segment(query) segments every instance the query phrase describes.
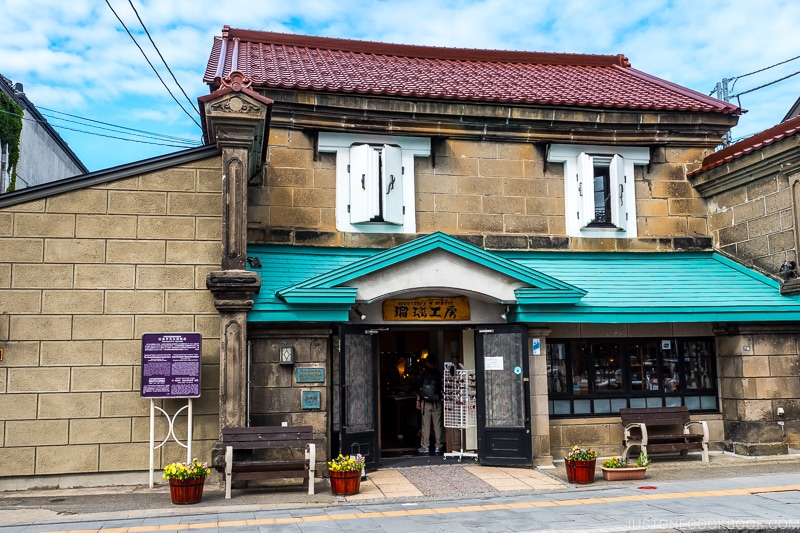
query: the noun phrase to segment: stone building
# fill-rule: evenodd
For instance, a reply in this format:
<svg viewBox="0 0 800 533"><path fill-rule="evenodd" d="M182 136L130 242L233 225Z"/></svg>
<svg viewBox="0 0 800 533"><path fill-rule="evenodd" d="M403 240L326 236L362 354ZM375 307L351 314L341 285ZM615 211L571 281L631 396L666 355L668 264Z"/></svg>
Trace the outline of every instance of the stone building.
<svg viewBox="0 0 800 533"><path fill-rule="evenodd" d="M717 248L750 268L782 279L781 294L800 295L800 281L797 274L798 224L800 161L800 117L795 116L773 127L703 158L702 167L689 173L689 181L707 202L709 215L709 231ZM787 445L797 447L800 413L800 386L798 348L798 324L786 321L771 324L732 324L719 328L718 342L732 349L732 356L720 360L722 410L725 415L725 437L735 452L760 454L785 453Z"/></svg>
<svg viewBox="0 0 800 533"><path fill-rule="evenodd" d="M447 453L473 451L483 465L549 465L574 444L589 445L608 455L621 452L620 407L685 405L711 428L712 448L755 454L785 452L798 435L791 414L799 392L788 386L798 347L787 334L800 319L800 299L721 242L724 218L691 172L700 169L743 110L635 70L625 57L473 50L383 44L223 28L214 43L206 72L209 94L200 98L207 147L21 192L0 199L1 348L0 404L15 414L1 422L3 450L15 460L5 477L118 471L121 456L132 471L146 469L148 402L139 396L142 333L199 331L203 336L202 393L195 412L195 455L210 460L221 427L265 424L314 425L319 459L336 452L363 452L372 466L393 455L415 453L419 443L413 387L422 359L433 356L446 373ZM173 444L158 452L160 465L181 455ZM785 436L772 416L778 405L786 408ZM174 411L175 400L158 402Z"/></svg>

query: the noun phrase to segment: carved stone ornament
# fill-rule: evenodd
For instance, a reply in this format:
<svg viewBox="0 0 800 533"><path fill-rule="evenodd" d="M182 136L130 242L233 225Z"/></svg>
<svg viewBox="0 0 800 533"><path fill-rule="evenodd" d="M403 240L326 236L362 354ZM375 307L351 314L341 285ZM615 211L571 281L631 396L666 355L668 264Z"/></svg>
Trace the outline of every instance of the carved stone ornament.
<svg viewBox="0 0 800 533"><path fill-rule="evenodd" d="M214 103L207 106L207 114L230 113L235 113L247 115L253 115L256 117L262 117L265 113L264 107L246 98L233 95L230 97Z"/></svg>
<svg viewBox="0 0 800 533"><path fill-rule="evenodd" d="M252 80L248 79L241 71L236 70L231 72L228 76L226 76L221 79L221 85L224 87L228 87L234 91L238 92L245 88L250 88L252 84Z"/></svg>

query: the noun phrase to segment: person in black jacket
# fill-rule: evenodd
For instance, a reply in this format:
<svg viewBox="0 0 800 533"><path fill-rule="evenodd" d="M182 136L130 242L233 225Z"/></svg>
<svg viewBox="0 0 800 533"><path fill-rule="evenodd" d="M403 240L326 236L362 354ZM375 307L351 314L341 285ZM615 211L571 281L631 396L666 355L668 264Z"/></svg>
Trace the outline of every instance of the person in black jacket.
<svg viewBox="0 0 800 533"><path fill-rule="evenodd" d="M439 454L443 453L442 425L443 403L443 376L441 372L436 366L436 357L432 354L422 360L425 368L419 379L416 403L417 409L421 410L422 418L421 446L417 451L421 454L430 454L430 427L433 423L435 439L434 453Z"/></svg>

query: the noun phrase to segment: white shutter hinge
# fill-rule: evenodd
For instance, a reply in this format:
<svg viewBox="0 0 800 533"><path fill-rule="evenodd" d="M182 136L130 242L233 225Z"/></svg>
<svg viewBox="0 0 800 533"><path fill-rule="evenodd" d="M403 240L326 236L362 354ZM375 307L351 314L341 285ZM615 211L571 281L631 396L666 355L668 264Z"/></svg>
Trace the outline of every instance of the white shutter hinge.
<svg viewBox="0 0 800 533"><path fill-rule="evenodd" d="M347 165L347 171L349 175L350 172L350 164Z"/></svg>

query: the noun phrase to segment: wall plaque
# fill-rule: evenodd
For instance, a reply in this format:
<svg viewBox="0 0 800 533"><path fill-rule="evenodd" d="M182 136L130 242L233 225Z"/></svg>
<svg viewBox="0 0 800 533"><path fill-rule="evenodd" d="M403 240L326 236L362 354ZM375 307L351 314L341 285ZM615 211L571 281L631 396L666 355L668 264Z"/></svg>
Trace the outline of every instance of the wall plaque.
<svg viewBox="0 0 800 533"><path fill-rule="evenodd" d="M324 383L325 379L325 369L318 367L300 367L295 369L296 371L296 383Z"/></svg>
<svg viewBox="0 0 800 533"><path fill-rule="evenodd" d="M201 388L201 347L202 337L200 333L144 333L142 337L142 362L141 397L146 398L195 398L200 396Z"/></svg>
<svg viewBox="0 0 800 533"><path fill-rule="evenodd" d="M454 297L437 297L396 300L386 300L383 304L383 319L387 321L461 321L470 319L469 299L463 295Z"/></svg>
<svg viewBox="0 0 800 533"><path fill-rule="evenodd" d="M318 391L302 391L302 396L301 401L302 405L302 409L320 409L321 405L321 393Z"/></svg>

